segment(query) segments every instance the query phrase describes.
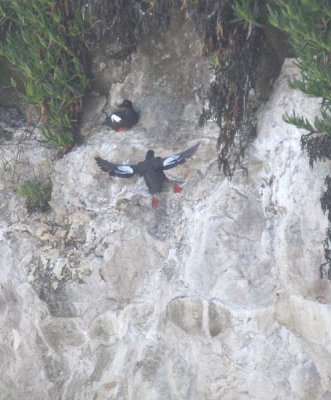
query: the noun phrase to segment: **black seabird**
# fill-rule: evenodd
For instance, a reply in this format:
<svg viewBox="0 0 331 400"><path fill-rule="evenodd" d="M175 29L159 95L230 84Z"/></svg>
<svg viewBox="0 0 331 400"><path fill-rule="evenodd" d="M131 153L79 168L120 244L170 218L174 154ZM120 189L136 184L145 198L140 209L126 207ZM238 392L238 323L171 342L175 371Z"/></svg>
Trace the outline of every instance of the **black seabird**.
<svg viewBox="0 0 331 400"><path fill-rule="evenodd" d="M108 116L102 124L109 126L113 129L118 132L120 131L124 131L129 129L138 122L139 117L138 113L134 109L132 103L130 100L125 99L118 107L118 109L112 113L109 117Z"/></svg>
<svg viewBox="0 0 331 400"><path fill-rule="evenodd" d="M186 159L192 156L198 148L200 143L197 143L196 145L180 153L163 158L154 156L154 150L149 150L147 151L145 160L134 165L118 164L112 163L99 157L94 157L99 167L105 172L109 173L109 175L124 178L129 178L135 175L143 176L146 184L150 193L153 195L162 191L164 182L168 180L167 176L165 175L163 171L173 168L181 164L185 163ZM153 208L157 207L160 201L153 196L152 204ZM174 192L178 193L182 191L181 187L176 184L174 186Z"/></svg>

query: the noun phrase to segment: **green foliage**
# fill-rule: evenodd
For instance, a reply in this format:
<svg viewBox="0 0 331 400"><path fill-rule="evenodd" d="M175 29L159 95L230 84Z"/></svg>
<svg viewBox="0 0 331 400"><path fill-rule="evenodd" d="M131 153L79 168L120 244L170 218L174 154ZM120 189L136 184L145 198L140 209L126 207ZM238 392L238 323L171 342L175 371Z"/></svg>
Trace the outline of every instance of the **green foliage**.
<svg viewBox="0 0 331 400"><path fill-rule="evenodd" d="M217 53L213 53L213 54L208 55L208 60L210 68L216 73L220 70L222 66L221 65L219 57Z"/></svg>
<svg viewBox="0 0 331 400"><path fill-rule="evenodd" d="M302 147L306 149L309 156L309 163L311 167L318 160L331 159L331 0L274 0L275 9L269 6L270 20L271 24L287 33L290 43L299 59L297 63L301 73L301 78L289 81L290 86L303 92L312 97L322 97L321 117L317 118L312 122L294 112L290 115L286 113L283 118L288 123L293 124L300 128L305 129L309 132L301 137ZM320 267L320 276L331 280L331 229L330 225L331 219L331 179L327 176L326 181L328 189L322 196L321 203L323 211L328 212L329 226L326 232L327 236L324 245L325 262Z"/></svg>
<svg viewBox="0 0 331 400"><path fill-rule="evenodd" d="M143 6L148 6L146 7L151 8L155 7L155 0L142 0Z"/></svg>
<svg viewBox="0 0 331 400"><path fill-rule="evenodd" d="M286 112L283 117L283 120L287 123L295 125L300 129L305 129L311 132L311 133L315 133L317 131L313 128L315 127L310 123L308 119L296 115L295 111L291 114L293 115L290 115Z"/></svg>
<svg viewBox="0 0 331 400"><path fill-rule="evenodd" d="M22 80L23 91L12 78L13 85L25 101L33 105L39 119L45 139L58 147L67 147L73 145L78 125L78 116L82 103L82 97L89 83L80 58L84 50L82 40L88 24L81 12L70 7L70 3L66 0L3 0L0 4L0 22L2 26L5 39L1 45L1 51L0 55L4 56L18 73Z"/></svg>
<svg viewBox="0 0 331 400"><path fill-rule="evenodd" d="M19 187L18 191L20 195L25 199L26 203L27 210L31 212L39 211L43 212L49 210L49 202L51 195L52 186L49 180L43 182L37 181L26 181Z"/></svg>
<svg viewBox="0 0 331 400"><path fill-rule="evenodd" d="M301 78L289 81L290 86L301 91L312 97L322 97L322 109L321 118L316 118L313 124L305 119L294 114L291 116L285 115L285 121L301 128L307 129L310 133L315 133L331 135L331 28L331 0L274 0L274 8L269 7L270 23L288 34L289 41L298 57L297 64L301 73Z"/></svg>
<svg viewBox="0 0 331 400"><path fill-rule="evenodd" d="M254 27L261 27L261 25L258 21L261 14L261 1L251 0L236 0L232 7L235 15L235 18L230 22L236 23L240 23L244 25L248 32L247 35L247 40L251 34Z"/></svg>

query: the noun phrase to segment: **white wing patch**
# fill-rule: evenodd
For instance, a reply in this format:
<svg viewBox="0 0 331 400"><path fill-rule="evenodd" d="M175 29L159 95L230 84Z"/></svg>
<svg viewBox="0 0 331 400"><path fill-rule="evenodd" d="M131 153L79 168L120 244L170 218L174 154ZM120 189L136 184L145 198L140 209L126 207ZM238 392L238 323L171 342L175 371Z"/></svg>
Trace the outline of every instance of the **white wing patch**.
<svg viewBox="0 0 331 400"><path fill-rule="evenodd" d="M112 114L111 117L112 122L117 122L117 123L121 121L122 120L118 115L114 114Z"/></svg>
<svg viewBox="0 0 331 400"><path fill-rule="evenodd" d="M132 168L128 165L117 165L116 168L117 171L121 173L125 173L124 174L130 173L130 174L134 172Z"/></svg>
<svg viewBox="0 0 331 400"><path fill-rule="evenodd" d="M164 158L163 166L165 167L171 165L180 159L180 155L174 155L169 157L168 156L165 160Z"/></svg>

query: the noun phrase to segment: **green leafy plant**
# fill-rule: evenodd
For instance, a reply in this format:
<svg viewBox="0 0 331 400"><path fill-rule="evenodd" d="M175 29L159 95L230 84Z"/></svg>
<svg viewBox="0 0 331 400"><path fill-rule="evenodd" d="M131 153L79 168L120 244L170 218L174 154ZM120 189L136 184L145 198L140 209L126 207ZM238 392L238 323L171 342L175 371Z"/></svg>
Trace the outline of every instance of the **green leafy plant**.
<svg viewBox="0 0 331 400"><path fill-rule="evenodd" d="M144 4L147 8L151 8L155 7L155 0L142 0L142 4L144 7Z"/></svg>
<svg viewBox="0 0 331 400"><path fill-rule="evenodd" d="M301 74L301 78L288 81L291 87L299 90L312 97L318 97L322 99L321 115L312 121L298 115L294 111L290 116L287 112L283 117L285 121L309 132L301 137L302 147L307 150L309 157L309 162L311 166L318 160L331 159L331 28L331 0L326 0L274 0L275 7L269 6L270 22L276 27L287 33L289 41L298 57L297 64ZM326 262L320 266L320 276L331 280L331 180L328 176L326 180L327 190L321 197L321 205L324 212L328 212L329 226L326 232L326 238L324 242L324 253Z"/></svg>
<svg viewBox="0 0 331 400"><path fill-rule="evenodd" d="M39 211L46 212L49 208L49 202L51 195L52 186L50 180L42 181L34 180L30 180L25 182L19 187L18 191L20 196L24 198L26 203L26 207L29 212L34 212Z"/></svg>
<svg viewBox="0 0 331 400"><path fill-rule="evenodd" d="M331 136L331 115L325 111L321 111L322 118L316 117L313 124L306 118L296 115L295 110L290 116L287 112L284 114L283 118L285 122L295 125L299 128L308 130L312 134L320 134L327 135Z"/></svg>
<svg viewBox="0 0 331 400"><path fill-rule="evenodd" d="M213 53L208 56L208 62L210 67L215 73L219 71L221 68L220 58L218 54L217 53Z"/></svg>
<svg viewBox="0 0 331 400"><path fill-rule="evenodd" d="M321 117L315 118L314 122L309 121L305 118L298 116L295 112L291 115L285 114L283 119L288 123L293 124L300 128L308 130L308 135L316 135L308 140L304 136L302 142L309 152L309 148L314 148L314 155L310 154L311 158L311 165L317 158L331 158L331 154L325 153L323 148L316 152L316 145L312 146L311 140L317 140L321 146L325 146L325 141L318 138L322 135L331 135L331 32L330 28L331 22L331 4L330 0L298 0L294 1L282 0L274 0L275 7L268 6L270 23L288 34L288 39L294 50L298 58L297 64L299 68L301 75L299 79L290 80L289 84L292 88L300 90L311 97L322 97L322 103Z"/></svg>
<svg viewBox="0 0 331 400"><path fill-rule="evenodd" d="M237 0L232 7L235 15L231 22L236 23L240 23L244 25L247 30L247 40L251 34L254 27L260 27L262 26L258 21L261 15L261 2L254 0Z"/></svg>
<svg viewBox="0 0 331 400"><path fill-rule="evenodd" d="M70 147L74 144L78 129L78 118L82 103L83 95L89 83L84 66L80 60L84 52L83 38L88 26L88 22L80 11L73 8L67 0L5 0L0 3L0 20L5 38L1 46L1 55L6 58L21 78L21 85L17 84L16 79L12 79L12 84L26 102L33 105L45 139L60 148Z"/></svg>

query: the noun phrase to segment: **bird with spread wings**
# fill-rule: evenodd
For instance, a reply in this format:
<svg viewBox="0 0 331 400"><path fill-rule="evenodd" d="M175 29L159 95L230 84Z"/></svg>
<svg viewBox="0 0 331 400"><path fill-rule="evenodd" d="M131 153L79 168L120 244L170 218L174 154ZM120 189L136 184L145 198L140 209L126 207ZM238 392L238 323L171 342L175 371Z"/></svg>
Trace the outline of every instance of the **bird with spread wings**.
<svg viewBox="0 0 331 400"><path fill-rule="evenodd" d="M123 178L129 178L138 175L143 177L150 193L153 195L162 191L163 189L164 182L168 180L167 176L165 175L164 171L175 167L181 164L185 163L186 159L192 156L198 148L200 143L198 142L197 144L182 152L163 158L159 157L155 157L155 154L153 150L148 150L144 161L142 161L137 164L118 164L107 161L99 157L95 157L96 162L101 169L102 170L112 176ZM160 201L153 196L152 203L153 208L157 207ZM182 188L177 183L174 187L174 192L181 192Z"/></svg>

